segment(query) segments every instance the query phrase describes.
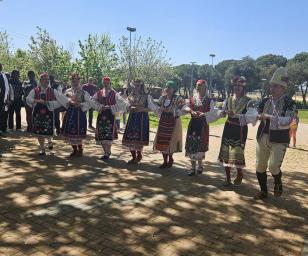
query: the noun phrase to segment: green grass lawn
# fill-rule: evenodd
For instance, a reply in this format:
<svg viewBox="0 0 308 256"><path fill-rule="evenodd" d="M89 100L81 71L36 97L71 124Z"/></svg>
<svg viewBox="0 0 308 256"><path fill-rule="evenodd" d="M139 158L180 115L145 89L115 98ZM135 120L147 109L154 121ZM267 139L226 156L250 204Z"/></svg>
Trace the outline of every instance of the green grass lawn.
<svg viewBox="0 0 308 256"><path fill-rule="evenodd" d="M159 118L152 113L151 111L149 114L150 123L150 127L153 128L158 128ZM182 125L184 129L187 129L190 119L190 115L186 115L181 117ZM210 123L210 126L219 125L224 124L226 120L226 118L222 118L216 121L217 122ZM94 124L96 119L97 116L97 112L95 111L94 111L93 116ZM121 124L123 120L121 116ZM128 115L127 113L127 117L128 119Z"/></svg>
<svg viewBox="0 0 308 256"><path fill-rule="evenodd" d="M308 109L302 109L300 110L299 111L299 119L300 123L303 123L308 124Z"/></svg>
<svg viewBox="0 0 308 256"><path fill-rule="evenodd" d="M150 123L150 127L153 128L158 128L159 118L152 113L149 113ZM299 113L300 123L303 123L308 124L308 110L299 110ZM190 119L190 115L186 115L181 117L183 129L187 129ZM212 123L210 123L210 126L221 125L225 123L226 119L227 118L222 118ZM98 112L94 111L94 115L93 119L96 120L97 113ZM121 121L122 123L122 119L121 117ZM128 119L128 114L127 117Z"/></svg>
<svg viewBox="0 0 308 256"><path fill-rule="evenodd" d="M152 113L149 114L150 120L150 126L151 128L155 128L159 126L158 125L159 120L157 116L156 116ZM190 115L186 115L181 117L182 125L184 129L187 129L188 127L189 122L191 118ZM217 122L210 123L210 126L224 124L226 119L224 118L222 118L216 121Z"/></svg>

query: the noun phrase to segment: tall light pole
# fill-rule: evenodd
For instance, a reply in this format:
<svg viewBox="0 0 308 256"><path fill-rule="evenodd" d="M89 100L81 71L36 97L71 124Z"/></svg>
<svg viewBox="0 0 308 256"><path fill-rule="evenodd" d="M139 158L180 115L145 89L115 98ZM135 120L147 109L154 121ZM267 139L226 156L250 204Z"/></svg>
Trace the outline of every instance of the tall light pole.
<svg viewBox="0 0 308 256"><path fill-rule="evenodd" d="M129 88L132 77L132 72L131 61L132 63L131 57L132 53L131 55L132 52L131 47L131 33L136 31L136 28L128 27L127 28L128 32L129 30L130 36L130 46L129 61L129 72L128 81L128 85L127 85Z"/></svg>
<svg viewBox="0 0 308 256"><path fill-rule="evenodd" d="M214 68L213 63L213 59L216 55L212 53L213 54L208 55L212 58L212 66L210 74L210 85L209 89L210 95L209 94L210 98L212 93L213 88L212 87L213 73Z"/></svg>
<svg viewBox="0 0 308 256"><path fill-rule="evenodd" d="M191 64L191 81L189 91L189 96L191 96L191 92L193 87L193 65L197 62L190 62Z"/></svg>

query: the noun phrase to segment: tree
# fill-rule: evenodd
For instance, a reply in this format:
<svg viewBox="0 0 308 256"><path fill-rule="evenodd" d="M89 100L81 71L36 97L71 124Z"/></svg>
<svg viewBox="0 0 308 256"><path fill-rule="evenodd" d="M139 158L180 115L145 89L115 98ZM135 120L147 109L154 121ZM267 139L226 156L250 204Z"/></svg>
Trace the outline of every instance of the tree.
<svg viewBox="0 0 308 256"><path fill-rule="evenodd" d="M296 85L300 89L302 96L304 108L307 108L307 98L306 100L308 89L307 85L308 77L308 54L307 52L303 52L298 54L293 58L294 59L289 60L287 67L288 67L288 72L290 79L290 83ZM293 89L295 88L297 87L293 87Z"/></svg>
<svg viewBox="0 0 308 256"><path fill-rule="evenodd" d="M256 65L260 67L268 67L274 65L275 65L278 67L285 67L287 64L287 58L284 57L280 55L266 54L268 55L265 55L261 56L256 59Z"/></svg>
<svg viewBox="0 0 308 256"><path fill-rule="evenodd" d="M90 77L92 77L96 79L98 85L101 85L101 79L103 75L113 76L117 61L117 58L115 50L115 44L112 43L110 38L108 34L97 35L93 35L89 34L87 39L83 42L79 41L79 49L80 59L77 60L77 67L82 77L86 80Z"/></svg>
<svg viewBox="0 0 308 256"><path fill-rule="evenodd" d="M33 63L30 55L28 51L25 51L21 49L17 49L11 59L12 67L12 68L16 69L20 71L21 79L23 80L27 79L27 74L29 70L33 69Z"/></svg>
<svg viewBox="0 0 308 256"><path fill-rule="evenodd" d="M67 50L57 44L56 40L52 39L48 32L37 26L38 31L35 38L33 35L30 39L31 41L29 45L30 49L29 54L30 54L34 69L39 73L46 72L53 75L61 81L66 80L72 70L71 55Z"/></svg>
<svg viewBox="0 0 308 256"><path fill-rule="evenodd" d="M215 73L216 83L216 87L219 93L222 97L223 98L225 98L230 91L230 84L231 78L233 75L232 67L239 61L235 60L225 60L223 61L222 61L215 66ZM226 74L227 71L227 76Z"/></svg>
<svg viewBox="0 0 308 256"><path fill-rule="evenodd" d="M145 41L140 37L134 42L134 46L132 48L131 56L132 78L137 78L142 79L149 88L156 86L163 86L168 79L174 78L175 74L174 70L170 62L172 61L167 56L167 51L163 45L162 42L158 42L149 37ZM129 42L128 38L123 36L120 40L118 47L119 53L119 57L118 68L121 74L121 77L123 81L127 80L129 76L129 70L130 48Z"/></svg>
<svg viewBox="0 0 308 256"><path fill-rule="evenodd" d="M9 36L6 31L2 32L0 30L0 62L5 65L5 69L9 71L12 67L11 58L10 41Z"/></svg>
<svg viewBox="0 0 308 256"><path fill-rule="evenodd" d="M279 67L275 64L274 64L267 66L263 66L258 69L260 69L259 74L260 79L261 81L261 85L260 90L262 98L263 97L265 97L269 95L269 82L273 74L276 70Z"/></svg>
<svg viewBox="0 0 308 256"><path fill-rule="evenodd" d="M183 87L184 96L187 97L191 90L190 86L191 84L191 78L192 72L194 73L194 77L193 84L196 79L196 73L197 65L185 64L184 64L174 67L174 70L178 78L178 82L181 88ZM180 91L181 93L181 90Z"/></svg>

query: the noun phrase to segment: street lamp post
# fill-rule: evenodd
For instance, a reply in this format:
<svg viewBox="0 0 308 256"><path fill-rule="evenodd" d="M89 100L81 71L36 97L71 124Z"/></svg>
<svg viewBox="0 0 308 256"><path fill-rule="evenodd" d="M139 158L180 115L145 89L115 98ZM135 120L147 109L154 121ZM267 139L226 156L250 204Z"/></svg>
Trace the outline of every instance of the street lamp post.
<svg viewBox="0 0 308 256"><path fill-rule="evenodd" d="M209 95L211 98L212 91L212 87L213 73L214 66L213 65L213 58L217 55L213 54L208 55L212 58L212 66L210 74L210 82L209 91L210 95Z"/></svg>
<svg viewBox="0 0 308 256"><path fill-rule="evenodd" d="M189 96L191 96L191 92L193 87L193 65L197 62L190 62L191 64L191 81L189 91Z"/></svg>
<svg viewBox="0 0 308 256"><path fill-rule="evenodd" d="M130 36L130 45L129 60L129 72L128 81L128 85L127 85L129 88L132 77L132 72L131 61L132 63L131 56L131 51L132 53L131 46L131 33L136 31L136 28L131 27L127 27L128 32L129 30Z"/></svg>

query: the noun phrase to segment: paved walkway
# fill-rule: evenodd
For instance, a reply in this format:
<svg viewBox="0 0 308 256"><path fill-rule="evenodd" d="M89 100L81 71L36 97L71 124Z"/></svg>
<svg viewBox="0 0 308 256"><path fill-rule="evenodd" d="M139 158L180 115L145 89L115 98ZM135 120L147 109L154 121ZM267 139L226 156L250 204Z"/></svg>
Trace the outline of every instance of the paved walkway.
<svg viewBox="0 0 308 256"><path fill-rule="evenodd" d="M186 255L252 256L301 255L303 250L305 236L308 230L307 220L308 212L308 172L308 125L302 125L299 130L298 149L289 148L283 165L284 196L276 200L272 195L273 181L269 176L270 197L264 202L256 202L252 198L258 188L255 176L255 128L250 128L246 152L247 166L244 183L239 187L226 190L221 186L224 176L222 167L216 162L223 126L211 127L210 147L205 164L206 171L202 176L188 177L185 172L189 167L189 163L182 152L175 156L176 164L171 170L161 170L157 168L162 160L160 155L152 152L150 147L146 148L143 161L139 166L131 166L126 163L130 155L117 143L113 148L113 155L108 164L100 160L101 148L94 143L93 132L90 136L85 147L85 156L81 158L69 159L70 147L57 138L54 150L43 159L37 156L38 147L35 138L29 136L25 133L16 133L0 139L0 148L5 152L0 164L0 255L18 256L25 255L37 256L42 255L158 255L163 256Z"/></svg>

